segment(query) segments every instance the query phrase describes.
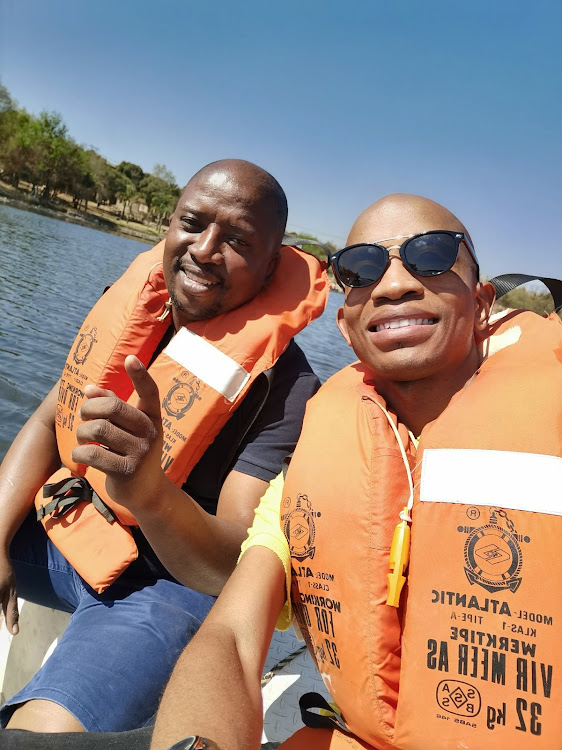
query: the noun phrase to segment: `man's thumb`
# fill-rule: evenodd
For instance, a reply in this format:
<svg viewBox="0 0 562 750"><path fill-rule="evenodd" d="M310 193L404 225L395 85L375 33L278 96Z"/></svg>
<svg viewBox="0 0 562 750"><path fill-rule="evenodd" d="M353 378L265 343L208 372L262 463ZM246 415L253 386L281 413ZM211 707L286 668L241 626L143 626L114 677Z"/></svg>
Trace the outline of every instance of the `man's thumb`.
<svg viewBox="0 0 562 750"><path fill-rule="evenodd" d="M137 357L133 355L128 355L125 360L125 370L131 379L139 398L137 408L152 419L159 421L161 417L159 393L157 384Z"/></svg>

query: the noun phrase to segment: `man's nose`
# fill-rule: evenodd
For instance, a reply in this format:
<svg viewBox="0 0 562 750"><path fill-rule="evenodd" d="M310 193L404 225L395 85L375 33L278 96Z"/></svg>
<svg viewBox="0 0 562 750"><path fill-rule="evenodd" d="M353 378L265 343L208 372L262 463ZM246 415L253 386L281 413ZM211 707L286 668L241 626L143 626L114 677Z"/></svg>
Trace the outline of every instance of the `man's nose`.
<svg viewBox="0 0 562 750"><path fill-rule="evenodd" d="M373 286L372 295L373 299L380 298L385 298L395 300L399 299L409 294L417 295L423 293L423 284L420 278L414 275L406 268L398 254L390 254L389 261L383 275L378 283Z"/></svg>
<svg viewBox="0 0 562 750"><path fill-rule="evenodd" d="M210 263L219 264L223 262L223 258L221 250L221 236L219 227L211 224L198 234L197 238L189 247L190 254L200 263Z"/></svg>

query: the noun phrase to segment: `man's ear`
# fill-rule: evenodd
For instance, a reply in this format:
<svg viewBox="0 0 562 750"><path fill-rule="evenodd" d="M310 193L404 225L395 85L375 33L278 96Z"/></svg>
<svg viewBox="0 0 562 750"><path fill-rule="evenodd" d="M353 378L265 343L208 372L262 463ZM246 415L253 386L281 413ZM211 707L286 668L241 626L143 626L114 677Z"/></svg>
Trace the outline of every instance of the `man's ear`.
<svg viewBox="0 0 562 750"><path fill-rule="evenodd" d="M337 314L337 325L342 335L350 347L352 346L348 331L347 324L345 320L344 314L344 310L343 306L338 309Z"/></svg>
<svg viewBox="0 0 562 750"><path fill-rule="evenodd" d="M496 291L493 285L488 282L477 282L475 290L475 305L474 328L476 339L479 341L485 338L488 326L489 319L496 296Z"/></svg>
<svg viewBox="0 0 562 750"><path fill-rule="evenodd" d="M265 284L269 283L274 275L279 265L281 258L280 251L279 247L273 254L269 260L268 265L266 271L265 280Z"/></svg>

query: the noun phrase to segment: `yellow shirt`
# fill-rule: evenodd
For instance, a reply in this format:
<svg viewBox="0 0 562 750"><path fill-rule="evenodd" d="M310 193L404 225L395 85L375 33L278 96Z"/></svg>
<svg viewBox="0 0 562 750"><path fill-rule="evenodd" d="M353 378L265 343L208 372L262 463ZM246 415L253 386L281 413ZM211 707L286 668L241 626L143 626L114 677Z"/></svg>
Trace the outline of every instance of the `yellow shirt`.
<svg viewBox="0 0 562 750"><path fill-rule="evenodd" d="M290 593L291 579L291 562L289 546L280 524L280 509L284 483L284 477L282 471L276 478L271 481L269 486L256 509L253 524L249 530L248 536L241 546L240 560L243 554L252 546L262 546L268 548L277 555L284 567L286 580L286 601L275 626L279 630L287 630L291 625L292 613Z"/></svg>

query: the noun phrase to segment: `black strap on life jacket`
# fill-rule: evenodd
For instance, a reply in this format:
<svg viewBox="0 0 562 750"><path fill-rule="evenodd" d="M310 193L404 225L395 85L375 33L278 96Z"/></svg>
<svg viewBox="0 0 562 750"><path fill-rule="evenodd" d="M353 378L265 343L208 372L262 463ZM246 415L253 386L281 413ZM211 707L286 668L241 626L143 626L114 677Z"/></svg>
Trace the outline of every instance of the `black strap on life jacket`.
<svg viewBox="0 0 562 750"><path fill-rule="evenodd" d="M312 728L321 728L332 729L336 728L343 732L349 734L350 732L341 715L335 711L322 695L313 692L309 692L301 696L299 703L302 720L305 726ZM326 712L322 714L317 712L319 710Z"/></svg>
<svg viewBox="0 0 562 750"><path fill-rule="evenodd" d="M71 476L50 484L46 484L43 488L43 498L53 497L51 501L45 505L41 505L36 512L37 520L42 520L45 516L62 517L81 502L91 502L96 509L110 524L114 523L117 519L114 513L103 501L85 478Z"/></svg>
<svg viewBox="0 0 562 750"><path fill-rule="evenodd" d="M316 240L303 237L293 236L289 235L285 235L283 239L283 245L294 246L301 248L304 245L312 245L317 246L323 249L326 254L326 262L329 263L332 254L330 250L327 246Z"/></svg>
<svg viewBox="0 0 562 750"><path fill-rule="evenodd" d="M490 283L495 287L498 299L510 291L523 284L536 280L540 281L547 287L553 298L555 311L558 311L562 306L562 280L555 279L547 277L541 277L524 274L503 274L490 279Z"/></svg>

